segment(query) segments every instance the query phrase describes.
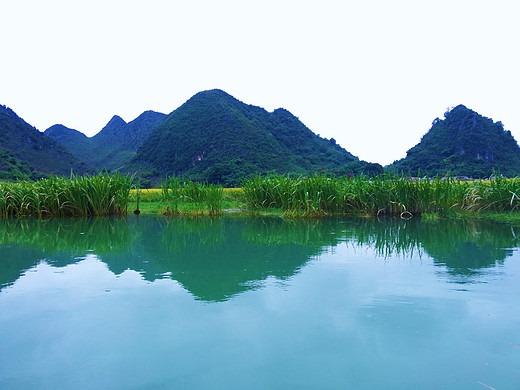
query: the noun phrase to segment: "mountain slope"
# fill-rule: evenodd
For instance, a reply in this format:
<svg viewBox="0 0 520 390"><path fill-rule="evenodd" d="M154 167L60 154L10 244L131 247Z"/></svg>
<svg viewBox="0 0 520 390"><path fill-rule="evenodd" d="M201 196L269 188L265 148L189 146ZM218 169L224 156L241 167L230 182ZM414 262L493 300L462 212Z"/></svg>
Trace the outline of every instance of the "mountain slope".
<svg viewBox="0 0 520 390"><path fill-rule="evenodd" d="M77 159L61 145L52 139L46 136L33 127L28 124L10 109L4 106L0 105L0 148L8 152L11 156L22 162L26 162L30 168L34 170L33 176L44 174L69 175L72 171L78 174L82 174L87 171L87 167ZM2 159L7 159L6 154Z"/></svg>
<svg viewBox="0 0 520 390"><path fill-rule="evenodd" d="M120 117L116 115L112 117L105 127L93 137L89 138L79 131L67 128L61 125L55 125L46 130L45 134L52 138L61 144L75 156L82 161L84 161L97 170L111 170L119 168L124 164L130 161L137 150L148 137L155 128L163 121L166 115L152 111L146 111L131 122L127 123Z"/></svg>
<svg viewBox="0 0 520 390"><path fill-rule="evenodd" d="M460 104L446 113L444 120L436 119L431 128L422 138L419 144L408 150L406 157L391 164L390 169L399 172L415 174L420 170L421 174L432 176L437 174L442 175L447 173L472 177L482 177L489 176L495 171L510 177L520 175L520 149L516 141L509 131L505 131L501 122L495 122L491 119L484 117Z"/></svg>
<svg viewBox="0 0 520 390"><path fill-rule="evenodd" d="M371 169L379 167L361 161L336 144L334 140L325 140L316 135L286 110L280 109L270 113L261 108L245 104L220 90L200 91L179 108L171 113L143 144L130 164L123 169L130 172L140 172L151 177L162 177L166 175L187 175L193 179L237 185L241 179L249 175L271 171L280 173L291 172L307 173L338 170L342 173L356 173L365 169Z"/></svg>
<svg viewBox="0 0 520 390"><path fill-rule="evenodd" d="M13 154L6 150L0 148L0 180L25 180L36 179L40 177L28 163L17 158Z"/></svg>
<svg viewBox="0 0 520 390"><path fill-rule="evenodd" d="M89 163L92 156L95 152L90 139L84 134L76 130L64 126L60 124L56 124L44 131L45 135L51 138L63 146L79 160Z"/></svg>

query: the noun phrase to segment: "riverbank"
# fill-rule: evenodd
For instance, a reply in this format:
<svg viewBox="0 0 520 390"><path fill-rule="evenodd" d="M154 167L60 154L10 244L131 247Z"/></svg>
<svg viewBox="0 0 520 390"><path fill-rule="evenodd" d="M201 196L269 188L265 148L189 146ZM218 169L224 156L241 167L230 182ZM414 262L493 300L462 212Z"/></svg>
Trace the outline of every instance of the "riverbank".
<svg viewBox="0 0 520 390"><path fill-rule="evenodd" d="M464 181L453 179L414 179L393 176L363 177L340 177L317 176L296 178L285 176L259 177L244 181L242 188L224 188L218 185L182 181L178 178L167 178L160 189L139 189L129 176L101 174L96 176L61 178L56 177L36 181L6 182L0 183L0 215L6 217L41 217L125 215L129 213L142 213L191 216L232 214L276 215L297 218L315 218L336 215L372 216L376 217L393 216L405 219L420 217L428 219L472 217L492 219L517 223L520 219L520 180L498 177L483 181Z"/></svg>
<svg viewBox="0 0 520 390"><path fill-rule="evenodd" d="M471 216L509 220L520 219L520 199L517 195L520 191L520 181L516 179L508 179L497 177L490 180L470 182L452 179L411 179L403 177L382 176L373 178L361 177L349 177L337 178L322 176L315 176L307 178L292 178L286 176L260 177L244 182L243 188L220 189L219 212L225 213L229 210L235 212L275 215L290 217L317 217L335 215L396 216L406 219L416 217L431 218L455 218ZM196 193L201 193L212 188L198 184L182 185L175 184L176 190L166 189L135 190L131 192L131 201L142 212L171 214L171 198L174 193L176 214L206 214L210 211L203 201L193 201L193 196L187 193L194 186L204 186Z"/></svg>

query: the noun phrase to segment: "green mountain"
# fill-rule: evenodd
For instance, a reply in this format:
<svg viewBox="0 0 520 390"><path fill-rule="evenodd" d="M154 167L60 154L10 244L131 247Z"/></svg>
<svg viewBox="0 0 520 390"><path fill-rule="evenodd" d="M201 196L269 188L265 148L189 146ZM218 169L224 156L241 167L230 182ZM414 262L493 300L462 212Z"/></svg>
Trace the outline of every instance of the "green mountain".
<svg viewBox="0 0 520 390"><path fill-rule="evenodd" d="M310 174L316 172L329 172L339 174L382 171L381 165L363 162L338 145L334 139L328 140L322 138L312 132L287 110L279 109L271 113L261 108L243 103L221 90L211 90L198 93L176 110L172 112L141 146L132 160L123 170L132 173L136 172L143 177L155 179L169 175L183 175L195 180L202 180L230 185L239 185L242 179L250 175L269 172Z"/></svg>
<svg viewBox="0 0 520 390"><path fill-rule="evenodd" d="M0 170L2 179L9 179L34 178L42 177L49 174L64 175L70 175L71 171L77 174L82 174L88 171L87 166L78 160L60 144L46 136L17 116L15 112L5 106L0 105Z"/></svg>
<svg viewBox="0 0 520 390"><path fill-rule="evenodd" d="M77 158L81 161L84 161L90 163L90 158L95 152L89 138L84 134L79 131L72 129L60 124L56 124L44 131L45 135L51 138L63 146Z"/></svg>
<svg viewBox="0 0 520 390"><path fill-rule="evenodd" d="M47 129L44 133L62 145L80 160L85 162L99 171L104 170L114 170L119 168L124 164L129 162L137 150L143 143L157 126L163 121L166 115L152 111L146 111L131 122L127 123L120 117L115 115L100 132L90 138L76 130L68 128L62 125L54 125Z"/></svg>
<svg viewBox="0 0 520 390"><path fill-rule="evenodd" d="M420 169L420 174L429 176L449 174L453 176L465 176L477 178L489 176L495 171L511 178L520 174L520 148L510 132L505 130L501 122L495 122L491 119L484 117L462 105L460 105L445 113L445 119L435 119L430 130L423 136L419 144L408 150L406 157L391 164L388 168L395 172L415 175Z"/></svg>

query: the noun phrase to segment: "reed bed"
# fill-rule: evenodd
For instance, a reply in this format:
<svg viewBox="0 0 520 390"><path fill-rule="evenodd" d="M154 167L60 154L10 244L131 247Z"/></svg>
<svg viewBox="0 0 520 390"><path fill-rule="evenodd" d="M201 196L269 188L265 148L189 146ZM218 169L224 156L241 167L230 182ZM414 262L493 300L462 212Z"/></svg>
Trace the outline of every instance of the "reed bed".
<svg viewBox="0 0 520 390"><path fill-rule="evenodd" d="M509 179L497 177L490 180L469 182L451 178L425 178L413 179L401 176L384 175L376 177L348 177L338 178L320 175L295 179L285 176L257 177L244 182L243 191L250 208L275 208L283 210L286 214L296 216L312 216L361 213L373 215L396 215L406 218L425 213L443 214L451 210L459 210L480 211L484 210L501 211L514 211L520 209L520 179Z"/></svg>
<svg viewBox="0 0 520 390"><path fill-rule="evenodd" d="M0 215L4 217L13 217L31 216L42 217L81 216L96 216L123 215L127 213L131 183L132 179L118 174L114 175L101 174L96 176L77 176L73 175L68 179L57 177L53 177L36 181L23 181L11 183L0 183Z"/></svg>
<svg viewBox="0 0 520 390"><path fill-rule="evenodd" d="M181 213L201 215L207 210L210 216L219 215L223 213L224 196L224 190L222 186L188 181L182 181L178 178L174 177L168 177L162 182L161 191L162 200L166 205L166 214L171 215L177 215L181 214L180 205L188 206Z"/></svg>

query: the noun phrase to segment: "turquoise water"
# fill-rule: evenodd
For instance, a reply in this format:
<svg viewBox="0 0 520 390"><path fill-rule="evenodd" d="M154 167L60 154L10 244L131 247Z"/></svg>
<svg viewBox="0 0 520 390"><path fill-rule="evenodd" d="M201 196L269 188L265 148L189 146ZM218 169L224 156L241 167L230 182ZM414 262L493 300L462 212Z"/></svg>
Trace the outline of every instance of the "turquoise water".
<svg viewBox="0 0 520 390"><path fill-rule="evenodd" d="M142 217L122 219L1 220L0 228L0 389L477 389L520 390L520 229L508 225L470 221L415 221L358 219L286 220L274 218L171 219Z"/></svg>

